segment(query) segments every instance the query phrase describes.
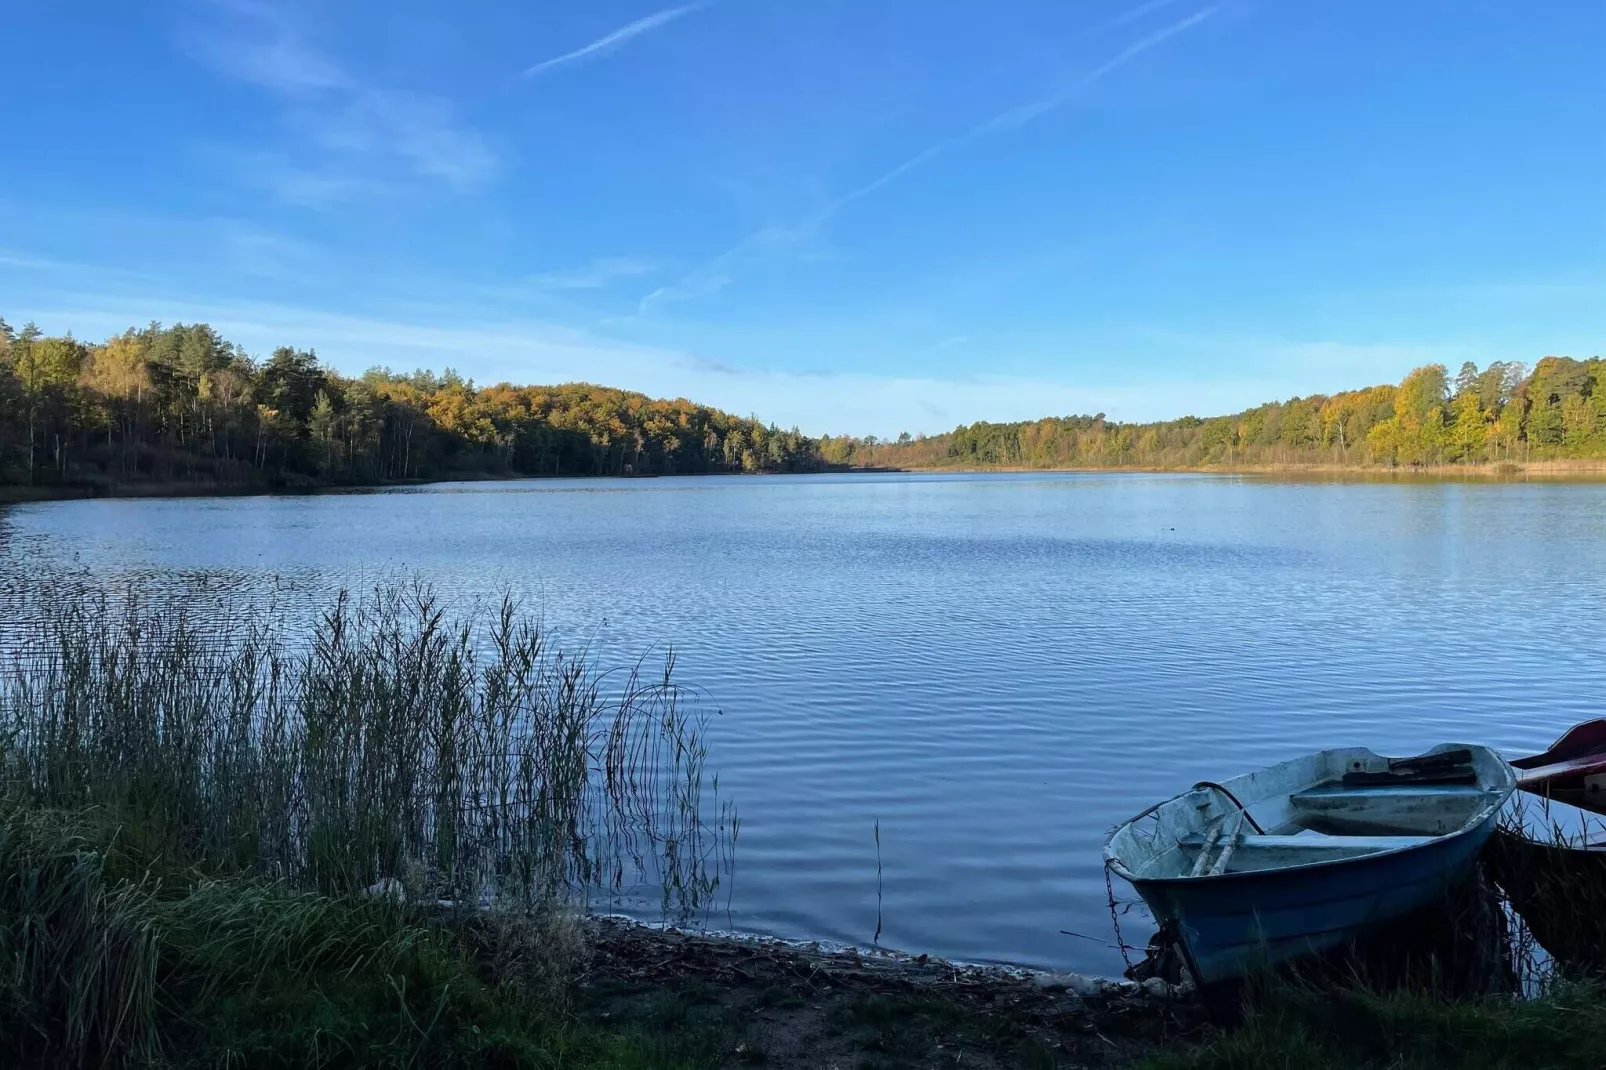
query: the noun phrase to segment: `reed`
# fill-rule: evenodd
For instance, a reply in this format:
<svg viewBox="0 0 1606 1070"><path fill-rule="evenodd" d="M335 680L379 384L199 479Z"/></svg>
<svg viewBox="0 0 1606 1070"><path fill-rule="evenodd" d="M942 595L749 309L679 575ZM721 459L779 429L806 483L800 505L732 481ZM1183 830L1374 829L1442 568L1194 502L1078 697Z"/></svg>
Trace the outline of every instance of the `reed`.
<svg viewBox="0 0 1606 1070"><path fill-rule="evenodd" d="M1606 977L1606 919L1598 909L1606 894L1606 818L1571 806L1521 794L1502 816L1501 825L1485 852L1486 864L1498 882L1510 928L1515 961L1526 992L1537 993L1563 982Z"/></svg>
<svg viewBox="0 0 1606 1070"><path fill-rule="evenodd" d="M236 590L105 591L55 579L5 593L10 610L0 678L0 1062L66 1066L151 1064L638 1066L631 1041L588 1033L563 1015L563 994L584 954L575 912L597 896L656 894L664 911L678 917L708 907L731 870L737 816L706 775L706 718L675 679L672 655L651 675L641 663L606 673L584 652L566 655L512 599L455 613L419 584L380 585L360 596L339 593L301 628L271 603Z"/></svg>
<svg viewBox="0 0 1606 1070"><path fill-rule="evenodd" d="M526 908L568 897L659 890L664 911L681 915L708 905L728 867L734 813L706 783L706 720L673 678L673 655L649 676L641 663L607 674L587 654L565 654L510 597L488 610L452 614L426 587L409 584L336 595L305 631L241 598L197 602L175 594L43 588L20 601L31 627L10 646L0 696L0 794L13 806L69 811L92 808L116 826L125 850L149 861L193 867L207 874L263 876L331 896L367 891L417 901Z"/></svg>

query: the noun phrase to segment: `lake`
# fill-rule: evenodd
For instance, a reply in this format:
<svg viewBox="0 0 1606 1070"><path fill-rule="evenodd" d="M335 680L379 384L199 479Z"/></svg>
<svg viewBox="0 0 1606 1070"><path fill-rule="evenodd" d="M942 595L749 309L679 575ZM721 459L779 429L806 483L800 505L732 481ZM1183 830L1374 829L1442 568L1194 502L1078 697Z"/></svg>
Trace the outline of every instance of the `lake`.
<svg viewBox="0 0 1606 1070"><path fill-rule="evenodd" d="M96 580L214 577L308 596L402 571L464 598L520 591L562 635L612 665L673 646L680 676L716 708L710 762L743 817L727 928L869 944L881 919L882 944L965 959L1117 973L1100 847L1110 826L1164 796L1317 747L1356 744L1405 755L1444 741L1484 742L1511 753L1540 748L1573 721L1601 714L1606 691L1606 483L1309 482L1172 474L857 475L474 483L319 496L55 502L0 508L0 585L46 569L76 570ZM1131 943L1148 937L1137 908L1124 918Z"/></svg>

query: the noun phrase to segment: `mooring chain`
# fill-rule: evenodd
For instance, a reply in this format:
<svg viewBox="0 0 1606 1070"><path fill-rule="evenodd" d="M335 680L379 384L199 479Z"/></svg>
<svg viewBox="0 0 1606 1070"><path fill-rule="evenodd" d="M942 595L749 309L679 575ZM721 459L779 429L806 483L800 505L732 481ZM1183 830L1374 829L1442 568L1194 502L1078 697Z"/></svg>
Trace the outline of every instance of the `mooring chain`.
<svg viewBox="0 0 1606 1070"><path fill-rule="evenodd" d="M1109 908L1116 937L1117 947L1121 954L1126 967L1129 971L1133 965L1127 951L1127 946L1122 936L1110 872L1110 864L1107 859L1104 866L1107 894L1107 903Z"/></svg>

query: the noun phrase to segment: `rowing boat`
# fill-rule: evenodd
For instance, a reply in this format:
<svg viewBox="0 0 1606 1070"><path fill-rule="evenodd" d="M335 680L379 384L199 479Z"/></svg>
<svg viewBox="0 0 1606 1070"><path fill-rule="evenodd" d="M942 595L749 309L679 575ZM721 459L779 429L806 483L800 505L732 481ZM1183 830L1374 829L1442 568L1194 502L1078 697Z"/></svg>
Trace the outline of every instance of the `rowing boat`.
<svg viewBox="0 0 1606 1070"><path fill-rule="evenodd" d="M1597 719L1574 725L1544 752L1512 761L1520 790L1535 797L1498 828L1485 853L1488 870L1532 935L1558 965L1571 972L1606 974L1606 827L1596 815L1606 813L1606 720Z"/></svg>
<svg viewBox="0 0 1606 1070"><path fill-rule="evenodd" d="M1483 855L1490 874L1537 943L1568 973L1606 974L1606 828L1600 817L1563 803L1549 802L1519 810L1496 830Z"/></svg>
<svg viewBox="0 0 1606 1070"><path fill-rule="evenodd" d="M1535 795L1606 814L1606 718L1578 723L1567 731L1547 751L1510 762L1518 770L1518 788Z"/></svg>
<svg viewBox="0 0 1606 1070"><path fill-rule="evenodd" d="M1117 826L1105 848L1106 865L1135 888L1160 924L1174 931L1190 974L1202 985L1240 977L1254 968L1346 944L1361 930L1426 906L1468 876L1516 783L1512 768L1487 746L1446 744L1417 757L1390 759L1363 748L1328 749L1221 782L1203 782Z"/></svg>

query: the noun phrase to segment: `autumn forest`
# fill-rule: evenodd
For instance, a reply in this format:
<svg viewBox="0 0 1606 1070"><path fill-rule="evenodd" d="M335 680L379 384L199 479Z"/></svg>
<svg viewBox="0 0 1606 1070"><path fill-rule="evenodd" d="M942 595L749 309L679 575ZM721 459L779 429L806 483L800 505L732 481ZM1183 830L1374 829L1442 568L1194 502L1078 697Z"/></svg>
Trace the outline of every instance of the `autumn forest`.
<svg viewBox="0 0 1606 1070"><path fill-rule="evenodd" d="M142 487L272 489L486 476L799 472L861 467L928 468L1196 467L1319 464L1396 467L1606 457L1606 360L1544 357L1531 370L1519 363L1465 364L1453 377L1442 364L1414 369L1402 383L1269 403L1229 416L1124 424L1101 415L1053 417L1017 423L976 423L934 436L816 438L679 399L665 400L581 382L552 386L477 385L451 371L399 373L381 367L351 379L322 364L314 352L283 347L256 359L205 324L148 325L97 343L44 335L31 323L17 330L0 319L0 486L95 493Z"/></svg>
<svg viewBox="0 0 1606 1070"><path fill-rule="evenodd" d="M107 487L164 484L285 488L495 475L634 475L717 472L788 472L821 468L816 440L683 400L665 401L589 384L478 387L451 371L402 374L379 368L350 379L321 364L315 353L281 346L264 359L253 358L205 324L149 325L92 345L67 337L44 337L31 324L16 331L0 319L0 484Z"/></svg>
<svg viewBox="0 0 1606 1070"><path fill-rule="evenodd" d="M1014 423L975 423L941 435L885 442L847 438L822 440L822 455L827 462L857 465L1058 468L1314 465L1405 467L1535 461L1572 458L1606 459L1606 360L1548 356L1530 370L1519 362L1494 362L1482 370L1467 362L1453 378L1442 364L1412 370L1399 386L1384 385L1265 404L1233 415L1205 418L1190 416L1158 423L1118 423L1101 415L1057 417Z"/></svg>

